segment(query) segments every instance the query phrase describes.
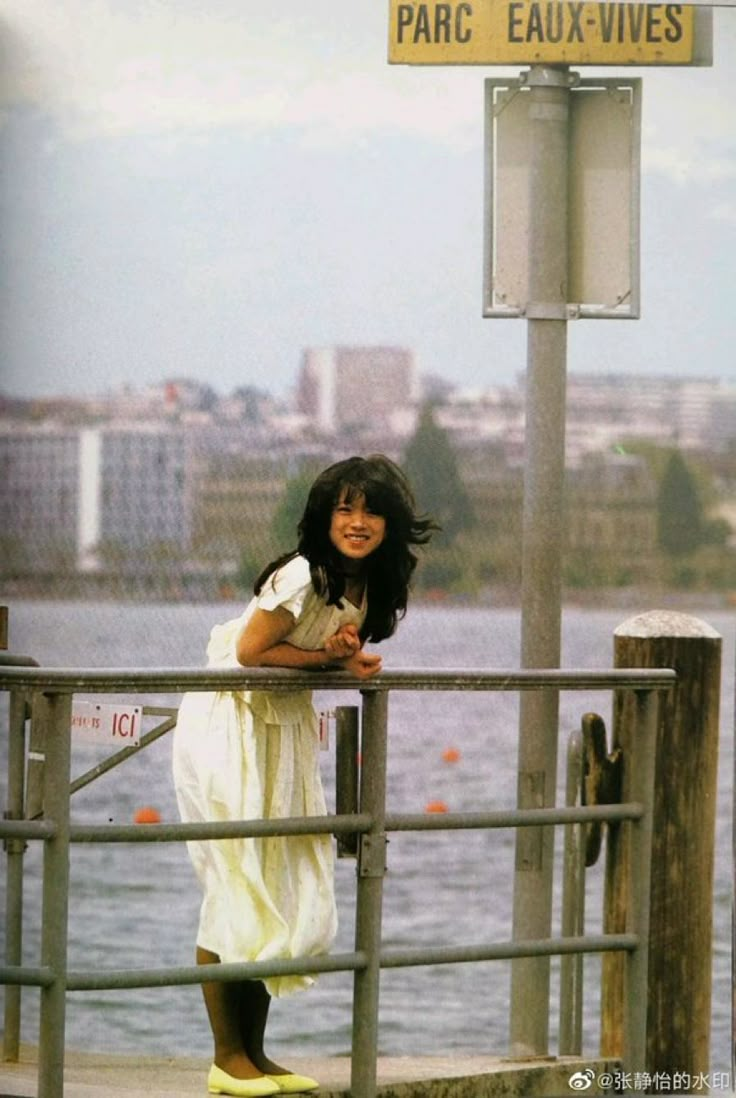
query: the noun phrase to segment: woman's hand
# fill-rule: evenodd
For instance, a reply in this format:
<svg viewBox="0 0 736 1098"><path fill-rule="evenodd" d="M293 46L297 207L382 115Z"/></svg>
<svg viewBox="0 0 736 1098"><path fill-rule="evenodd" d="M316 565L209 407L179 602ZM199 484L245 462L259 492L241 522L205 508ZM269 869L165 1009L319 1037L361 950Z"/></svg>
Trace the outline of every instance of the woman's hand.
<svg viewBox="0 0 736 1098"><path fill-rule="evenodd" d="M354 625L348 624L340 627L337 632L326 640L324 644L325 653L330 660L342 660L349 657L361 649L361 642L357 630Z"/></svg>
<svg viewBox="0 0 736 1098"><path fill-rule="evenodd" d="M361 648L351 655L339 661L340 667L358 678L365 679L372 677L381 671L382 663L381 656L377 654L364 652Z"/></svg>
<svg viewBox="0 0 736 1098"><path fill-rule="evenodd" d="M318 650L299 649L283 639L293 630L294 621L293 616L280 606L271 611L256 608L238 640L236 654L239 662L245 667L271 666L313 670L317 671L326 669L325 665L345 670L359 678L366 679L381 671L381 656L362 652L360 636L354 625L344 625L326 641L323 648Z"/></svg>
<svg viewBox="0 0 736 1098"><path fill-rule="evenodd" d="M362 679L369 678L381 671L382 661L380 655L364 652L357 628L351 624L342 625L334 635L326 640L324 646L327 656L342 669Z"/></svg>

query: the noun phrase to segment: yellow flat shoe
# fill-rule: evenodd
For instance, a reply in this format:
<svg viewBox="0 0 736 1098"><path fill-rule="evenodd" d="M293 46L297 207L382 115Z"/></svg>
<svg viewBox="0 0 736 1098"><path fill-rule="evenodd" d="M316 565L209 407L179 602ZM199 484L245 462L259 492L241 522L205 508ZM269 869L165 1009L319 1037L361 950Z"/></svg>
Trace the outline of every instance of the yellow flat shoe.
<svg viewBox="0 0 736 1098"><path fill-rule="evenodd" d="M213 1094L222 1094L232 1096L236 1098L264 1098L280 1093L280 1088L276 1082L266 1075L249 1079L239 1079L232 1076L213 1064L210 1069L208 1076L208 1093Z"/></svg>
<svg viewBox="0 0 736 1098"><path fill-rule="evenodd" d="M307 1076L291 1073L266 1076L277 1085L280 1092L287 1094L296 1094L309 1092L318 1089L319 1083L315 1080Z"/></svg>

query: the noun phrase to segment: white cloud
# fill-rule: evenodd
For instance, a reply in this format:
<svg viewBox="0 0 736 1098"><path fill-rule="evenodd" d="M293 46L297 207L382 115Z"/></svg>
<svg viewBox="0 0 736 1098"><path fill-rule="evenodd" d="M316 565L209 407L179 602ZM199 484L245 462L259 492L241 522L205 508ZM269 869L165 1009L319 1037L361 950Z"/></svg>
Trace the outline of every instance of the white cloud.
<svg viewBox="0 0 736 1098"><path fill-rule="evenodd" d="M642 164L645 171L663 174L673 181L683 185L694 184L701 186L712 186L736 179L736 149L726 156L721 150L710 147L699 147L698 142L689 145L669 146L643 144Z"/></svg>
<svg viewBox="0 0 736 1098"><path fill-rule="evenodd" d="M65 133L73 138L231 126L262 128L288 126L327 131L343 138L381 128L457 136L477 117L481 100L480 81L474 80L475 95L468 97L468 74L435 70L432 75L388 68L386 57L385 25L388 12L371 0L353 0L347 5L330 0L313 0L308 9L294 0L282 0L275 18L272 7L256 0L144 0L115 3L109 0L8 0L3 11L8 49L4 95L6 105L23 102L51 111L59 120Z"/></svg>
<svg viewBox="0 0 736 1098"><path fill-rule="evenodd" d="M286 93L286 81L278 79L282 70L299 77L297 61L277 19L264 23L261 5L241 6L239 19L230 0L221 0L214 13L183 0L113 3L102 0L66 0L62 6L43 0L18 0L6 6L5 18L11 44L7 61L6 99L30 103L53 112L75 137L226 125L241 122L253 125L268 125L278 116Z"/></svg>
<svg viewBox="0 0 736 1098"><path fill-rule="evenodd" d="M379 134L408 134L461 150L482 144L483 78L490 70L473 68L389 66L386 59L388 6L375 0L309 0L281 0L275 9L261 0L63 0L5 0L3 38L8 44L0 106L0 126L15 104L27 103L54 115L61 139L84 141L101 137L157 134L163 142L227 127L252 132L289 129L308 146L363 144ZM714 14L714 67L628 70L643 79L642 163L645 171L685 186L729 184L736 174L736 135L733 122L732 88L736 74L736 10L719 8ZM610 70L591 69L581 75L612 75Z"/></svg>
<svg viewBox="0 0 736 1098"><path fill-rule="evenodd" d="M717 203L709 212L709 216L714 220L723 223L736 226L736 201L723 201Z"/></svg>
<svg viewBox="0 0 736 1098"><path fill-rule="evenodd" d="M388 7L377 0L309 0L281 0L276 9L262 0L63 0L5 0L3 16L8 47L0 105L31 104L54 115L66 136L75 139L177 130L192 132L228 125L248 128L295 127L317 141L357 141L374 132L409 132L456 145L478 140L482 129L482 70L454 68L418 69L387 65Z"/></svg>
<svg viewBox="0 0 736 1098"><path fill-rule="evenodd" d="M642 159L644 169L665 176L678 183L710 186L728 182L736 176L736 134L732 102L736 47L736 10L714 10L713 28L714 42L714 63L712 67L646 71L643 75L643 114Z"/></svg>
<svg viewBox="0 0 736 1098"><path fill-rule="evenodd" d="M429 69L387 65L388 5L378 0L281 0L275 7L260 0L63 0L4 0L4 38L10 43L5 60L4 107L23 101L53 113L64 136L74 140L137 134L193 134L224 126L258 131L291 127L311 144L364 142L377 133L408 133L455 147L469 147L482 141L482 87L486 69L441 67ZM685 183L698 179L712 182L732 179L735 159L732 96L736 50L736 11L719 9L714 14L715 64L713 68L627 71L644 77L643 155L645 169Z"/></svg>

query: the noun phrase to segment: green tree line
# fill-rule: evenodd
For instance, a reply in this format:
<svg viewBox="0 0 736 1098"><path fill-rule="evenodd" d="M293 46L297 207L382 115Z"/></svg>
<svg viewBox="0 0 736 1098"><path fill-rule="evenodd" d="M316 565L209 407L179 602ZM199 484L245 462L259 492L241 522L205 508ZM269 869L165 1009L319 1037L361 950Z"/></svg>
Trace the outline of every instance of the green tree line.
<svg viewBox="0 0 736 1098"><path fill-rule="evenodd" d="M568 587L624 586L634 584L680 589L736 590L736 549L732 546L733 533L727 520L709 514L714 498L713 479L704 468L691 465L679 450L643 445L628 451L648 465L657 487L654 502L656 525L655 542L645 555L627 541L625 502L615 543L599 551L568 552L564 558L564 581ZM422 409L417 426L400 459L411 483L421 512L430 513L443 528L422 555L414 586L425 593L473 596L492 584L516 588L520 582L521 534L520 512L522 504L520 481L504 512L476 514L448 433L437 423L434 408L429 404ZM274 515L271 532L277 553L295 545L297 527L309 488L319 468L309 466L288 480ZM246 554L241 561L240 580L247 587L265 562L252 560Z"/></svg>

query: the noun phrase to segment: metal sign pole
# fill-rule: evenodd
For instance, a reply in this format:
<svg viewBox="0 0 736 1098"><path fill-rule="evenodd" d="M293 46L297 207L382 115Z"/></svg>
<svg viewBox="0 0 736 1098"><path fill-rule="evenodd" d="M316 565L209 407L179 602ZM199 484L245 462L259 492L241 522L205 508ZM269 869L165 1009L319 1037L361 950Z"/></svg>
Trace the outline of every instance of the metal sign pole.
<svg viewBox="0 0 736 1098"><path fill-rule="evenodd" d="M492 139L486 157L491 187L487 197L484 316L525 316L528 322L526 446L522 562L522 667L560 667L567 318L573 316L638 318L638 197L639 85L614 89L614 95L575 112L575 126L570 125L570 65L712 65L712 18L710 12L674 5L659 17L646 4L546 4L488 0L480 4L389 1L389 62L420 65L532 65L525 77L530 111L511 90L503 102L487 95L486 123ZM559 700L556 692L545 690L521 696L517 802L521 808L553 805L555 797ZM548 938L551 929L553 840L550 827L517 831L513 929L515 940ZM511 988L511 1053L521 1057L544 1056L548 1052L549 960L534 957L513 962ZM520 194L519 179L530 157L529 194ZM496 167L496 143L510 151L509 163ZM610 168L615 160L623 188L615 184ZM568 197L569 160L573 160L574 176ZM619 255L618 269L613 271L612 250ZM617 133L618 148L611 146L611 132ZM589 164L582 198L580 186ZM596 217L607 229L604 239ZM619 246L628 233L629 247ZM569 204L576 216L568 219Z"/></svg>
<svg viewBox="0 0 736 1098"><path fill-rule="evenodd" d="M522 666L526 668L560 667L561 590L567 330L567 218L569 79L567 67L534 66L529 72L531 145L528 321L525 466L522 565ZM518 803L521 808L552 806L555 798L559 697L555 690L522 693L518 771ZM541 939L551 935L553 828L525 828L517 830L513 928L514 939ZM537 957L517 960L512 965L510 1036L511 1056L526 1057L548 1054L549 958Z"/></svg>

